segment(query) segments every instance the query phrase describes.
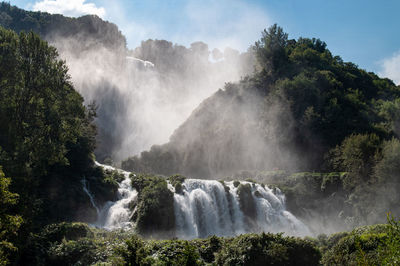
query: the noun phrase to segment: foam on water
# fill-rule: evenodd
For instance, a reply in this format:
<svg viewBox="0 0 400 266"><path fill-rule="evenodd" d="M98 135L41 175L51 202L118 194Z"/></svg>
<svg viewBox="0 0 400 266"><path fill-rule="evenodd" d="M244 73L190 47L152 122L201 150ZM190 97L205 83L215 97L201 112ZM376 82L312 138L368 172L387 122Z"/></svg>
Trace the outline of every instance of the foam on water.
<svg viewBox="0 0 400 266"><path fill-rule="evenodd" d="M249 200L253 213L246 215L241 208L238 190L239 185L235 186L233 181L227 182L221 182L213 180L187 179L182 184L183 189L182 193L176 193L174 187L168 183L168 187L174 194L175 235L179 238L188 239L213 235L222 236L233 236L245 233L258 232L283 232L289 235L302 236L311 234L307 227L285 208L285 197L279 189L271 189L266 186L240 180L240 184L250 187L250 196ZM98 212L98 219L95 226L109 230L118 229L129 229L134 227L131 218L134 211L130 207L137 198L138 192L131 187L130 173L109 166L95 163L107 170L116 170L125 175L125 179L119 184L118 195L118 200L114 202L108 202L100 209L95 206L93 198L84 181L84 188Z"/></svg>

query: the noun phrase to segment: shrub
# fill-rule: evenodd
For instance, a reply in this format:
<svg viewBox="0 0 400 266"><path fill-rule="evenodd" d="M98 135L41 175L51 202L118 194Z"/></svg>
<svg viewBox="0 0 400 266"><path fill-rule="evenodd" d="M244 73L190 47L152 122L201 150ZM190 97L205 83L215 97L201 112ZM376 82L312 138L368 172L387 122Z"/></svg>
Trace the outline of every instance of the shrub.
<svg viewBox="0 0 400 266"><path fill-rule="evenodd" d="M12 243L22 222L22 218L20 216L16 216L10 215L12 212L12 206L16 204L18 199L18 194L10 192L8 188L11 182L11 178L6 178L2 170L2 168L0 165L0 206L1 204L0 213L0 265L5 265L8 263L8 259L11 254L17 250L13 243ZM0 150L1 153L1 147Z"/></svg>
<svg viewBox="0 0 400 266"><path fill-rule="evenodd" d="M399 186L400 182L399 174L400 172L400 141L394 138L390 140L383 143L382 154L381 160L377 163L374 169L376 175L378 179L381 183L394 185Z"/></svg>
<svg viewBox="0 0 400 266"><path fill-rule="evenodd" d="M387 236L381 244L379 245L378 250L380 262L383 265L400 265L400 220L396 221L394 217L388 214L387 218L388 222L387 232Z"/></svg>
<svg viewBox="0 0 400 266"><path fill-rule="evenodd" d="M116 249L116 251L123 259L126 264L131 265L141 265L145 264L143 263L147 255L145 248L145 246L143 240L142 240L136 236L132 236L131 238L125 241L126 246Z"/></svg>
<svg viewBox="0 0 400 266"><path fill-rule="evenodd" d="M321 261L324 265L399 265L400 257L400 229L399 222L388 216L388 224L386 225L381 224L370 226L365 226L354 229L351 233L344 232L335 234L330 236L320 248L324 251L324 255Z"/></svg>
<svg viewBox="0 0 400 266"><path fill-rule="evenodd" d="M319 265L319 261L321 256L319 250L309 241L291 237L283 237L282 234L266 234L264 233L260 235L251 234L244 235L234 238L223 246L221 250L217 255L216 260L216 264L221 265Z"/></svg>
<svg viewBox="0 0 400 266"><path fill-rule="evenodd" d="M376 134L352 134L344 140L341 144L331 151L331 157L330 161L333 168L340 171L345 171L350 173L343 180L344 187L348 190L352 190L358 185L368 180L371 176L377 154L380 150L381 140Z"/></svg>
<svg viewBox="0 0 400 266"><path fill-rule="evenodd" d="M75 241L71 240L69 241L64 239L59 243L53 243L47 251L48 259L45 264L52 265L89 265L96 262L95 256L96 250L96 245L92 239L80 239Z"/></svg>
<svg viewBox="0 0 400 266"><path fill-rule="evenodd" d="M27 242L26 252L23 256L23 264L46 265L52 265L56 264L61 265L68 265L73 264L85 257L86 264L94 262L93 253L95 250L95 245L93 242L94 233L90 229L87 224L81 223L68 223L64 222L57 224L52 224L45 227L37 234L30 237Z"/></svg>
<svg viewBox="0 0 400 266"><path fill-rule="evenodd" d="M196 265L201 265L203 264L200 258L199 252L195 246L191 242L183 240L174 240L172 241L163 241L158 243L152 247L153 252L152 256L154 259L154 264L159 265L185 265L189 266Z"/></svg>
<svg viewBox="0 0 400 266"><path fill-rule="evenodd" d="M356 265L360 263L362 264L362 261L367 261L374 262L370 265L379 265L377 258L377 248L382 241L385 236L384 234L364 234L360 235L353 233L340 239L337 244L332 247L332 249L328 250L324 255L322 262L325 265Z"/></svg>

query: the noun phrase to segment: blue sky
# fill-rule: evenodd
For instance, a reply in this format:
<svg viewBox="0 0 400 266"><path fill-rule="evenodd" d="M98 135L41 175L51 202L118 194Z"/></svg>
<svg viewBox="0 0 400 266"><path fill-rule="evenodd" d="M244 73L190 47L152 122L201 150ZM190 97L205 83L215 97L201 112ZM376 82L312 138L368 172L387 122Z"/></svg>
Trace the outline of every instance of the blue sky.
<svg viewBox="0 0 400 266"><path fill-rule="evenodd" d="M141 41L149 38L156 39L164 39L187 46L194 41L203 41L209 44L210 48L223 48L229 46L243 51L260 37L260 32L274 23L278 23L289 34L289 38L308 37L314 37L319 38L327 43L328 47L334 55L339 55L346 61L352 61L364 69L376 72L383 76L388 76L400 84L400 0L392 0L375 1L367 0L247 0L102 0L11 0L10 3L26 9L47 11L51 13L61 13L72 16L77 16L89 13L94 13L118 25L127 38L129 47L133 48L139 45Z"/></svg>

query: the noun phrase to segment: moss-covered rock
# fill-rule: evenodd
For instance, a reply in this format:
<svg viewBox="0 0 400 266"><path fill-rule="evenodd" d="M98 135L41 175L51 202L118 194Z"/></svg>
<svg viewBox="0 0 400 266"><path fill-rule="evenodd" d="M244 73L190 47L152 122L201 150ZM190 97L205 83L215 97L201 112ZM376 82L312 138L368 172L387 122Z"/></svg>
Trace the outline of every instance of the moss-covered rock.
<svg viewBox="0 0 400 266"><path fill-rule="evenodd" d="M251 184L247 183L242 183L238 186L237 193L239 197L239 204L241 209L245 216L245 221L248 227L251 228L253 227L255 219L257 214L254 199L252 195L252 191Z"/></svg>
<svg viewBox="0 0 400 266"><path fill-rule="evenodd" d="M261 194L257 189L254 193L255 196L259 198L262 198L262 195Z"/></svg>
<svg viewBox="0 0 400 266"><path fill-rule="evenodd" d="M86 185L88 189L93 196L96 205L99 208L109 201L113 201L117 200L117 195L119 184L125 177L124 175L116 170L106 170L101 167L92 165L92 167L87 169L85 174L81 181L85 179ZM69 221L79 221L93 223L98 219L97 213L88 196L83 190L83 186L82 181L73 186L70 184L62 186L52 186L55 187L59 187L60 191L56 192L62 195L61 190L67 189L69 190L73 189L74 191L67 193L68 197L63 199L63 202L58 203L63 210L63 212L69 212L73 213ZM75 194L75 197L71 196L71 192ZM64 209L62 204L67 204Z"/></svg>
<svg viewBox="0 0 400 266"><path fill-rule="evenodd" d="M169 181L174 188L175 188L175 192L181 194L183 193L183 185L182 185L186 178L187 177L185 177L181 175L177 174L178 175L173 175L168 178Z"/></svg>
<svg viewBox="0 0 400 266"><path fill-rule="evenodd" d="M93 195L97 204L100 206L104 205L108 201L113 201L117 199L117 192L119 187L119 183L126 177L123 174L118 172L118 170L112 170L104 169L101 167L94 167L90 173L86 177L87 182L90 189L90 191Z"/></svg>
<svg viewBox="0 0 400 266"><path fill-rule="evenodd" d="M173 193L168 188L167 182L164 178L145 175L137 175L135 176L131 175L132 185L138 192L138 196L136 208L136 215L133 217L136 224L136 229L138 233L146 237L155 238L170 238L174 236L175 222Z"/></svg>

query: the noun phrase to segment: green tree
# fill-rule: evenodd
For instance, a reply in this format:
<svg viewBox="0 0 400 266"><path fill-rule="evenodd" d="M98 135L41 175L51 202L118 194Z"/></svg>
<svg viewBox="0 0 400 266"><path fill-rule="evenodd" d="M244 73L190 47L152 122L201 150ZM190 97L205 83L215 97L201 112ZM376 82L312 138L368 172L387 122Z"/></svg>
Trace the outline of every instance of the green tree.
<svg viewBox="0 0 400 266"><path fill-rule="evenodd" d="M288 34L283 31L283 29L276 24L275 24L262 32L262 36L260 40L255 43L255 50L257 59L264 71L273 77L277 78L284 66L287 59L286 46L288 42Z"/></svg>
<svg viewBox="0 0 400 266"><path fill-rule="evenodd" d="M398 203L400 199L400 196L398 192L400 188L400 141L394 137L393 139L383 142L380 160L376 164L374 168L375 182L373 183L374 189L373 187L374 194L372 202L378 207L375 209L379 210L381 216L390 211L397 216L400 214L400 207Z"/></svg>
<svg viewBox="0 0 400 266"><path fill-rule="evenodd" d="M0 162L7 176L11 176L13 180L10 190L19 194L20 198L16 207L17 211L24 219L24 232L26 233L51 221L71 218L79 204L85 205L85 196L81 189L80 181L83 175L92 176L93 162L93 151L95 147L95 139L96 129L92 122L95 115L95 104L90 105L87 109L83 104L83 97L73 88L65 62L61 60L55 48L50 46L37 35L31 32L17 34L11 31L0 28L0 145L2 149L0 156ZM65 200L71 198L75 200ZM60 212L61 207L64 211Z"/></svg>
<svg viewBox="0 0 400 266"><path fill-rule="evenodd" d="M0 166L0 225L0 265L7 265L9 256L16 251L16 248L13 243L12 243L22 222L22 218L20 216L11 214L11 207L17 203L18 197L17 193L12 193L8 190L11 180L10 178L6 178L2 170L2 167Z"/></svg>
<svg viewBox="0 0 400 266"><path fill-rule="evenodd" d="M384 142L382 146L382 158L376 165L374 170L377 177L381 182L388 183L395 183L400 184L400 142L397 138L392 138L392 139Z"/></svg>
<svg viewBox="0 0 400 266"><path fill-rule="evenodd" d="M344 188L348 190L354 189L355 187L364 183L371 178L376 160L376 156L380 149L381 141L377 135L373 134L353 134L345 139L341 144L331 151L331 163L334 169L341 171L345 171L349 173L343 181Z"/></svg>
<svg viewBox="0 0 400 266"><path fill-rule="evenodd" d="M400 265L400 220L397 220L389 214L387 216L388 225L388 229L387 236L382 244L378 247L378 251L380 262L381 260L382 265Z"/></svg>
<svg viewBox="0 0 400 266"><path fill-rule="evenodd" d="M6 171L21 172L17 174L27 174L21 171L31 171L34 175L39 176L47 174L50 166L57 164L65 165L69 163L66 155L68 151L67 146L71 143L76 143L78 138L82 135L82 129L85 118L85 109L83 105L83 99L73 88L70 82L65 63L59 60L57 51L33 33L21 33L19 36L12 32L1 29L0 64L0 72L2 89L0 93L1 117L2 126L0 144L10 157L13 163L4 165Z"/></svg>

